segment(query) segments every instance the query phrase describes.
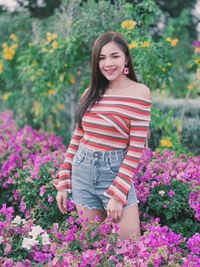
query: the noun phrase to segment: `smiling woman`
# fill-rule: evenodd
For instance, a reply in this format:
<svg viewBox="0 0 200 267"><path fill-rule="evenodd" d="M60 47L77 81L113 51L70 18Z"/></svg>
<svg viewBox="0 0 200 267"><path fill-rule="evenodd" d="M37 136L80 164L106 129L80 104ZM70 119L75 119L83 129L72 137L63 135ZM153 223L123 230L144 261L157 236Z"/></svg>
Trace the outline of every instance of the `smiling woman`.
<svg viewBox="0 0 200 267"><path fill-rule="evenodd" d="M107 32L98 38L94 45L92 59L92 71L91 84L83 96L81 101L79 113L79 120L69 146L63 163L60 167L58 175L54 183L58 191L57 198L58 207L62 213L66 213L66 204L67 194L71 193L80 217L89 223L95 220L96 215L103 221L106 215L112 219L114 223L119 223L119 233L122 241L130 237L137 239L140 237L140 223L138 207L138 201L132 180L133 176L136 171L146 142L150 119L151 103L152 105L150 90L145 85L138 83L134 70L127 42L126 42L121 34L114 32Z"/></svg>

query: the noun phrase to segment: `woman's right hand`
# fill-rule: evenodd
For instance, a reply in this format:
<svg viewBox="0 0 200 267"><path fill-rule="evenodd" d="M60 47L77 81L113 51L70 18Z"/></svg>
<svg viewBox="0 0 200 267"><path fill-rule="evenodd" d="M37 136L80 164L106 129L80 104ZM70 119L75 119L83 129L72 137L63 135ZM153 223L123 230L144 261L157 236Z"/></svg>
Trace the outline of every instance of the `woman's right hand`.
<svg viewBox="0 0 200 267"><path fill-rule="evenodd" d="M67 212L67 194L69 193L62 191L58 191L56 198L57 204L59 209L62 214L68 213Z"/></svg>

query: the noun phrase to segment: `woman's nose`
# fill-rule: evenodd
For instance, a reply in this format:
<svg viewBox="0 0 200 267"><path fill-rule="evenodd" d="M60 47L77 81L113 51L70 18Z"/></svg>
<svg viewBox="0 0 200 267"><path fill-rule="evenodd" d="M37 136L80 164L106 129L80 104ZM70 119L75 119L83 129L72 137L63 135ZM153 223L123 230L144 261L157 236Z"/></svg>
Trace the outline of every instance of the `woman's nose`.
<svg viewBox="0 0 200 267"><path fill-rule="evenodd" d="M107 60L106 58L105 65L106 66L112 66L113 64L112 60L108 58Z"/></svg>

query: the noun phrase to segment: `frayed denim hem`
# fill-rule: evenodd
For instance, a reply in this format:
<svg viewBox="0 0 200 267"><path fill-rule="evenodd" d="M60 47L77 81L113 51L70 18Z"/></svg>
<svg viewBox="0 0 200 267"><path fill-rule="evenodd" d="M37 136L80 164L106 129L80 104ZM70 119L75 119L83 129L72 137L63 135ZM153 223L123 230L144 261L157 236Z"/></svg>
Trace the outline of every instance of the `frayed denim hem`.
<svg viewBox="0 0 200 267"><path fill-rule="evenodd" d="M81 204L74 201L73 201L75 205L75 206L79 206L81 208L85 208L89 210L106 210L102 207L89 207L86 205Z"/></svg>
<svg viewBox="0 0 200 267"><path fill-rule="evenodd" d="M135 203L133 203L127 206L123 207L123 209L126 209L131 207L137 204L139 204L139 200Z"/></svg>

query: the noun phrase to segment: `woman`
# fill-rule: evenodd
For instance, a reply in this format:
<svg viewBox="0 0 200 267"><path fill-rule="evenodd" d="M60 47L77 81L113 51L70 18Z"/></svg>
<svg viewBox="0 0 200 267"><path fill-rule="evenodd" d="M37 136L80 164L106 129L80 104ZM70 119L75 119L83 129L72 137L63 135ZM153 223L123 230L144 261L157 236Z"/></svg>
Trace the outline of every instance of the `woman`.
<svg viewBox="0 0 200 267"><path fill-rule="evenodd" d="M89 222L93 221L97 215L102 222L105 219L106 215L112 218L113 222L118 222L120 239L124 240L134 235L137 240L140 236L140 222L138 208L138 200L134 188L133 181L133 177L138 165L147 137L149 127L151 106L152 102L149 88L138 82L134 70L127 42L123 38L121 34L114 32L107 32L98 38L95 43L93 48L91 85L85 92L82 97L79 109L79 119L77 125L66 153L64 162L60 167L54 183L58 191L56 199L59 208L62 213L66 213L66 202L68 193L72 193L72 197L75 203L78 214Z"/></svg>

